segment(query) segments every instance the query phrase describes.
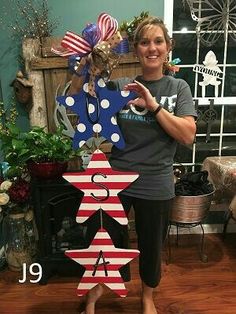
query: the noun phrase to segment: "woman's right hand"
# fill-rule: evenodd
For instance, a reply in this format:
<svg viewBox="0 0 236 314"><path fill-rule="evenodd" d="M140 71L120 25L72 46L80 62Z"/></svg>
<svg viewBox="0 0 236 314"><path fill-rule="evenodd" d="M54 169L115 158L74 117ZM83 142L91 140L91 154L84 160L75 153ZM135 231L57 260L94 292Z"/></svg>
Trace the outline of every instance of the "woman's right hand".
<svg viewBox="0 0 236 314"><path fill-rule="evenodd" d="M156 100L151 94L148 88L147 88L141 83L135 80L133 83L128 83L130 84L125 85L124 90L132 91L137 93L137 94L141 96L137 98L128 102L128 106L130 104L136 105L142 108L145 108L150 111L153 112L157 109L159 105L156 101Z"/></svg>

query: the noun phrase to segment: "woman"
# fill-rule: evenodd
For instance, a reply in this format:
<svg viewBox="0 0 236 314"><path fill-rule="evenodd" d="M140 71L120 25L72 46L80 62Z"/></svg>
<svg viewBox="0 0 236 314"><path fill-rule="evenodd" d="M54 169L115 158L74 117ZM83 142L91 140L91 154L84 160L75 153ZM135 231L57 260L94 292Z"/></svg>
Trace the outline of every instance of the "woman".
<svg viewBox="0 0 236 314"><path fill-rule="evenodd" d="M176 148L177 142L184 144L191 144L194 139L196 130L195 119L196 115L189 86L185 81L164 74L165 66L172 44L166 28L161 19L153 17L148 17L137 28L134 37L134 48L142 69L142 74L134 79L125 78L114 81L117 89L135 91L139 97L129 102L127 107L118 114L118 122L126 143L125 147L122 151L113 146L110 161L113 169L135 171L139 173L140 177L119 195L126 212L133 206L135 215L135 223L140 254L139 261L139 270L142 283L142 314L149 314L157 313L153 299L154 288L158 286L161 276L161 253L168 226L168 216L174 194L173 167L173 160ZM102 293L102 286L98 285L88 293L85 313L92 314L95 310L95 304ZM77 85L73 83L72 89Z"/></svg>

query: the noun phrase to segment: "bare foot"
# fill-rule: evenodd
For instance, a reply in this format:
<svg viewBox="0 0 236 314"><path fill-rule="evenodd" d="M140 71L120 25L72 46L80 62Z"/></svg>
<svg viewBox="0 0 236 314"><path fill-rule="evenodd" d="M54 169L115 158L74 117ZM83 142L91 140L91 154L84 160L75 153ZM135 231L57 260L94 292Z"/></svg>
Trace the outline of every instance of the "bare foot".
<svg viewBox="0 0 236 314"><path fill-rule="evenodd" d="M142 314L157 314L157 311L154 303L153 300L142 300Z"/></svg>
<svg viewBox="0 0 236 314"><path fill-rule="evenodd" d="M153 288L149 287L143 282L142 285L142 314L157 314L157 311L154 303L153 296Z"/></svg>
<svg viewBox="0 0 236 314"><path fill-rule="evenodd" d="M95 312L95 305L97 301L101 296L103 293L103 287L99 284L93 288L88 292L86 302L86 306L85 311L80 314L94 314Z"/></svg>

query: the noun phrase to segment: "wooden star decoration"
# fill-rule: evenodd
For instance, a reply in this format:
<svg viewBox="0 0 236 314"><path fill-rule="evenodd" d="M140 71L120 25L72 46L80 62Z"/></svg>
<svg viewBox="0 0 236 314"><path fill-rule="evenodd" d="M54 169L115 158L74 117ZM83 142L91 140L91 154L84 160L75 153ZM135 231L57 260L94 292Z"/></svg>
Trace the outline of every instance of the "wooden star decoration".
<svg viewBox="0 0 236 314"><path fill-rule="evenodd" d="M128 219L118 196L117 193L123 190L135 180L138 178L139 174L134 172L118 171L113 170L104 153L97 149L93 154L86 170L82 172L71 172L63 174L63 178L65 179L77 188L83 191L84 195L80 204L76 219L77 223L82 223L85 221L98 210L102 209L104 211L119 223L125 226L128 222Z"/></svg>
<svg viewBox="0 0 236 314"><path fill-rule="evenodd" d="M65 106L78 115L79 119L73 140L73 146L75 149L79 147L80 148L84 145L87 139L91 138L94 134L98 134L106 139L120 149L124 148L125 144L122 134L116 120L115 114L119 112L127 103L128 101L137 97L135 93L127 91L116 91L108 89L103 79L100 78L95 80L95 89L97 97L91 96L88 92L88 79L86 82L80 92L77 94L69 96L61 96L57 97L57 101L61 104Z"/></svg>
<svg viewBox="0 0 236 314"><path fill-rule="evenodd" d="M128 263L139 255L139 250L116 248L114 245L107 231L103 228L98 230L98 231L89 247L85 249L75 250L67 250L65 253L67 256L85 267L85 271L78 286L77 291L78 296L82 296L99 283L103 283L116 293L121 297L126 297L128 291L125 287L124 282L120 274L119 269L124 265Z"/></svg>

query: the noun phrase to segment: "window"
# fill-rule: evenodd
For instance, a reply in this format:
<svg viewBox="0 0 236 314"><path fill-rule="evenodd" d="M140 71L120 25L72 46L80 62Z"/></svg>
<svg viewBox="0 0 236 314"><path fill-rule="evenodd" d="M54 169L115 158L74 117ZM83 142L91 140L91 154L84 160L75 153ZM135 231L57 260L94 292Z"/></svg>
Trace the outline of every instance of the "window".
<svg viewBox="0 0 236 314"><path fill-rule="evenodd" d="M191 89L195 104L198 109L197 129L196 140L193 145L188 147L179 145L176 155L176 163L180 163L195 170L201 165L206 156L236 155L236 60L235 56L236 42L236 9L234 0L219 0L215 1L193 0L165 0L165 22L175 42L175 47L172 53L171 59L181 58L180 69L176 76L187 81ZM216 78L212 81L219 82L214 85L202 83L205 79L203 73L208 74L210 67L207 60L215 60L214 69L218 69L214 74ZM191 14L196 17L196 21L192 18ZM206 18L202 23L201 18ZM202 73L198 70L206 71Z"/></svg>

